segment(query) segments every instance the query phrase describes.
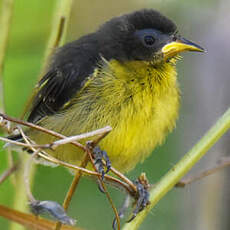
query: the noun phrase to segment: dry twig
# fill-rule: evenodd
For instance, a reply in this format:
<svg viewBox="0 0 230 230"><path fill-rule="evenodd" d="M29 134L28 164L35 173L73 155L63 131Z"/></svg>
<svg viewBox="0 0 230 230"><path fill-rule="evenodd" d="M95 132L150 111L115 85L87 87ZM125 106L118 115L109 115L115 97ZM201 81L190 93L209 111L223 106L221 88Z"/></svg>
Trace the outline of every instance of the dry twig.
<svg viewBox="0 0 230 230"><path fill-rule="evenodd" d="M230 157L222 157L221 159L217 161L216 166L210 168L205 170L198 174L193 176L194 175L190 176L184 178L175 185L177 187L185 187L185 186L190 184L196 181L200 180L221 170L225 168L230 166Z"/></svg>
<svg viewBox="0 0 230 230"><path fill-rule="evenodd" d="M10 168L3 173L0 177L0 184L2 184L12 173L16 171L18 167L18 163L15 164Z"/></svg>

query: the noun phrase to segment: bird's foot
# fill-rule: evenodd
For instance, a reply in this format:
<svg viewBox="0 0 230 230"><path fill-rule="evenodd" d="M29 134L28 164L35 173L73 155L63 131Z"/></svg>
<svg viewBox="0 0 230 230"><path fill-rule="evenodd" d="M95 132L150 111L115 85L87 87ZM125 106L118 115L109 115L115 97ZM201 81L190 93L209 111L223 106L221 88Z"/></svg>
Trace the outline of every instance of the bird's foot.
<svg viewBox="0 0 230 230"><path fill-rule="evenodd" d="M106 151L101 150L99 146L96 146L93 150L94 159L94 163L98 171L101 175L102 176L102 180L104 179L104 175L108 173L110 171L111 167L111 162L106 152ZM105 160L105 165L104 167L103 160Z"/></svg>
<svg viewBox="0 0 230 230"><path fill-rule="evenodd" d="M110 171L111 167L111 162L106 152L107 151L101 150L99 146L97 146L92 148L92 153L94 161L94 164L97 170L101 175L102 180L104 180L104 176ZM90 142L89 141L88 146L92 146ZM104 166L103 159L105 163L105 165Z"/></svg>
<svg viewBox="0 0 230 230"><path fill-rule="evenodd" d="M133 183L135 184L137 189L136 200L136 206L134 210L133 209L133 214L131 218L126 222L128 222L132 221L137 215L140 212L149 204L149 194L148 190L149 188L149 184L147 179L145 175L145 174L142 173L141 176Z"/></svg>
<svg viewBox="0 0 230 230"><path fill-rule="evenodd" d="M134 183L136 187L137 190L135 200L136 198L136 206L133 212L133 214L131 218L126 222L128 222L132 221L137 215L140 212L150 203L149 200L149 194L148 190L150 186L150 185L145 174L146 173L142 173Z"/></svg>
<svg viewBox="0 0 230 230"><path fill-rule="evenodd" d="M131 222L137 215L140 212L150 203L149 200L149 194L148 190L150 187L150 185L145 174L146 173L142 173L134 183L134 184L136 187L136 191L133 195L132 197L135 199L135 209L133 210L132 217L126 222ZM129 195L128 195L125 200L123 204L121 209L119 211L118 215L121 220L124 217L126 212L130 206L131 200L130 201L131 196ZM116 218L114 218L113 223L113 229L115 230L117 225L117 221Z"/></svg>

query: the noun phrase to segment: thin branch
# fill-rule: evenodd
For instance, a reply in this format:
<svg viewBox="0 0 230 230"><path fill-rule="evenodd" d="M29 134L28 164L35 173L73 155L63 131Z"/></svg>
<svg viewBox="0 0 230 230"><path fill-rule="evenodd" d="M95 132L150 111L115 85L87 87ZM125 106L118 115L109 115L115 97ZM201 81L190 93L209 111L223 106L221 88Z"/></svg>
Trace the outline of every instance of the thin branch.
<svg viewBox="0 0 230 230"><path fill-rule="evenodd" d="M65 199L63 203L63 207L66 211L67 210L69 206L73 196L80 181L82 175L82 171L78 170L77 169L73 180L66 195ZM88 155L89 154L85 154L85 155L81 164L80 167L85 168L86 168L87 165L89 160ZM55 229L56 230L62 229L61 228L62 225L61 222L57 222Z"/></svg>
<svg viewBox="0 0 230 230"><path fill-rule="evenodd" d="M24 175L24 180L26 191L27 197L30 202L35 202L36 200L33 195L30 188L30 180L29 175L30 177L30 171L32 163L34 159L34 157L36 157L40 151L40 149L37 149L33 154L28 160L25 166Z"/></svg>
<svg viewBox="0 0 230 230"><path fill-rule="evenodd" d="M76 170L76 173L68 192L65 199L63 203L63 207L66 211L67 210L71 201L73 195L80 180L80 175L82 175L82 171L78 170ZM86 153L85 155L82 162L80 166L81 168L85 168L87 166L88 160L88 156Z"/></svg>
<svg viewBox="0 0 230 230"><path fill-rule="evenodd" d="M60 134L54 131L50 130L47 129L42 127L29 122L24 121L14 118L11 117L4 114L0 113L0 117L2 117L7 120L13 122L17 123L18 124L32 128L45 133L61 139L66 138L66 136ZM77 142L73 142L70 144L72 144L80 148L84 151L86 151L86 147L81 144Z"/></svg>
<svg viewBox="0 0 230 230"><path fill-rule="evenodd" d="M44 159L51 162L55 164L61 165L70 169L82 171L80 172L85 173L88 175L96 177L98 177L102 175L97 172L92 171L85 168L81 168L81 167L64 162L57 159L53 157L45 155L45 154L41 152L37 154ZM108 180L109 184L111 181L111 184L117 185L118 188L123 187L131 196L133 193L133 191L127 184L123 183L118 179L108 175L105 175L106 183Z"/></svg>
<svg viewBox="0 0 230 230"><path fill-rule="evenodd" d="M57 159L51 156L43 151L38 151L38 155L40 157L55 164L62 165L60 166L66 167L70 169L75 169L73 170L79 171L88 175L96 177L100 177L102 175L101 174L95 171L92 171L80 166L73 165ZM105 175L105 179L109 181L108 182L113 184L116 185L117 183L117 187L124 187L127 192L131 194L129 195L133 194L132 187L127 184L124 183L118 179L110 176L109 175ZM36 151L38 150L35 149L36 147L40 148L40 145L35 144L31 143L29 143L34 141L30 140L28 143L28 137L26 136L21 128L17 126L17 128L23 137L26 142L23 146L24 146L30 149L35 152ZM14 144L19 145L21 145L21 142L13 141ZM6 138L1 138L7 142L10 140ZM81 164L83 164L83 167L86 163L87 162ZM83 162L87 160L85 158ZM12 140L9 141L11 142L12 142ZM87 155L88 157L88 152Z"/></svg>
<svg viewBox="0 0 230 230"><path fill-rule="evenodd" d="M221 137L225 133L229 130L230 126L230 107L225 113L216 123L199 141L172 169L160 180L155 187L150 190L150 204L147 208L137 215L137 217L131 222L124 225L123 230L136 230L140 225L151 210L158 202L158 201L164 197L166 193L170 191L175 185L205 154Z"/></svg>
<svg viewBox="0 0 230 230"><path fill-rule="evenodd" d="M111 167L110 171L119 178L127 184L128 184L132 191L132 193L129 193L132 195L137 192L137 189L133 182L127 177L123 174L117 170L115 168Z"/></svg>
<svg viewBox="0 0 230 230"><path fill-rule="evenodd" d="M24 213L7 207L0 205L0 216L7 219L11 221L13 221L23 226L27 229L34 230L53 230L54 228L56 223L53 221L48 220L40 218L38 219L33 215ZM78 227L75 227L64 225L62 228L62 230L84 230Z"/></svg>
<svg viewBox="0 0 230 230"><path fill-rule="evenodd" d="M7 120L21 125L29 127L53 136L62 139L67 138L67 137L51 130L42 127L29 122L23 121L0 113L0 117L2 117ZM57 164L64 165L62 166L72 168L74 169L81 170L81 171L92 175L92 171L75 166L61 161L46 155L39 153L39 155L47 160ZM125 189L131 194L133 194L133 192L136 192L136 188L132 181L131 181L121 173L113 168L111 166L111 172L112 172L127 184L131 187L127 189L127 185ZM88 150L87 149L86 147L75 141L70 143L71 144L82 149L84 151ZM37 147L42 148L42 145L32 144L29 146L25 143L21 146L30 147ZM2 138L2 140L10 142L20 145L19 142L14 142L14 141ZM99 176L101 174L94 173L93 175ZM94 142L95 145L99 142Z"/></svg>
<svg viewBox="0 0 230 230"><path fill-rule="evenodd" d="M100 176L98 176L99 181L102 188L107 197L108 201L109 201L112 208L114 212L115 216L117 222L118 230L120 230L120 220L118 212L115 206L109 193L108 192L103 180L102 181L102 177L99 173ZM93 161L92 155L90 150L91 149L87 148L86 149L87 152L91 162L95 171L97 172L97 169Z"/></svg>
<svg viewBox="0 0 230 230"><path fill-rule="evenodd" d="M12 140L7 138L1 137L0 136L0 140L4 141L4 142L19 146L26 147L24 148L33 147L39 147L39 145L35 144L28 144ZM6 147L8 147L7 144Z"/></svg>
<svg viewBox="0 0 230 230"><path fill-rule="evenodd" d="M58 146L74 142L79 140L84 139L95 136L99 135L104 137L113 129L109 126L106 126L106 127L99 129L86 133L78 135L68 137L54 142L48 145L44 145L44 148L52 148L50 149L55 150Z"/></svg>
<svg viewBox="0 0 230 230"><path fill-rule="evenodd" d="M136 188L134 184L129 179L119 172L113 168L111 168L112 173L114 171L116 176L117 174L125 183L113 177L106 175L105 174L105 179L106 179L111 183L115 185L117 184L117 187L124 187L126 191L132 195L135 191ZM46 160L51 162L55 164L61 165L65 167L83 172L89 175L94 176L100 177L101 175L100 173L94 172L81 167L64 162L41 152L39 152L38 155ZM34 128L40 131L40 127L43 132L44 132L51 135L57 136L63 139L64 140L69 138L55 132L41 127L28 122L23 121L4 115L4 119L9 119L9 121L12 121L18 124L24 124L29 127ZM36 151L36 148L47 148L48 145L40 145L30 142L26 141L26 143L22 143L17 141L14 141L0 136L0 140L17 145L29 148L33 151ZM91 136L91 134L99 133L102 135L99 137L104 137L109 133L110 129L106 128L103 134L103 127L102 129L96 130L95 131L80 135L77 136L83 138L87 136ZM22 129L18 126L14 130L18 129L21 134L24 138L25 140L29 139L25 135ZM98 137L97 141L94 141L94 144L96 144L102 139ZM76 142L71 142L72 145ZM76 145L76 146L81 148L81 146ZM84 146L82 146L86 149L89 149ZM67 142L65 141L62 143L64 144ZM0 114L0 116L2 115L4 114Z"/></svg>
<svg viewBox="0 0 230 230"><path fill-rule="evenodd" d="M94 136L99 133L99 136L93 144L95 144L98 142L110 132L111 128L109 127L88 133L72 137L66 137L60 134L42 127L36 125L32 123L27 122L12 118L4 114L0 114L3 118L9 121L13 122L33 128L46 133L52 135L61 139L65 139L66 140L56 141L54 144L56 147L62 144L70 143L80 148L88 153L91 161L95 170L97 170L93 162L93 161L90 150L86 147L75 141L72 141L81 138L85 138L90 136ZM101 176L100 174L96 174L98 177L107 197L111 204L115 214L117 221L118 229L120 229L120 225L119 216L110 196L107 191L103 181L102 182ZM134 194L136 192L136 188L134 184L129 180L126 177L122 176L128 183L129 187L134 188L131 193L129 189L128 189L130 194ZM50 144L48 145L39 145L35 147L38 147L50 148L54 145ZM42 156L43 158L48 157L40 152L38 156ZM52 161L57 162L57 159L52 159L49 155L48 159ZM69 167L70 165L65 163L65 162L60 163ZM114 170L116 173L116 175L120 175L120 173L113 169L110 171ZM125 183L120 183L121 186L125 185L123 184ZM84 172L86 170L80 169ZM127 190L127 186L125 186L126 191ZM34 146L29 146L32 147Z"/></svg>
<svg viewBox="0 0 230 230"><path fill-rule="evenodd" d="M6 179L14 172L18 169L18 164L19 163L15 164L10 168L3 173L2 174L0 177L0 184L4 182L5 180Z"/></svg>
<svg viewBox="0 0 230 230"><path fill-rule="evenodd" d="M185 186L190 184L196 181L203 179L203 178L213 174L225 168L230 166L230 157L223 157L225 158L221 158L217 163L216 166L205 170L198 174L193 176L189 176L184 178L175 185L177 187L185 187Z"/></svg>

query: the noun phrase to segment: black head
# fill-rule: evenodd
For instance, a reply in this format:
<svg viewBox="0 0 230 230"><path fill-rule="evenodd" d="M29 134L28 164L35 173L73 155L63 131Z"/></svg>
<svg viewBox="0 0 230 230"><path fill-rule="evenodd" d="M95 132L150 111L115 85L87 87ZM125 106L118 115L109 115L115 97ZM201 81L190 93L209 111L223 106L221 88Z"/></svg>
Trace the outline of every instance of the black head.
<svg viewBox="0 0 230 230"><path fill-rule="evenodd" d="M98 37L101 55L108 59L116 59L121 61L128 60L133 60L160 61L168 59L162 52L163 47L170 43L178 43L181 38L178 34L176 25L172 21L161 14L157 11L150 9L144 9L132 13L123 15L119 17L116 17L105 23L96 33ZM169 58L176 54L171 52ZM177 52L177 53L186 50L184 49ZM170 46L170 52L173 49Z"/></svg>

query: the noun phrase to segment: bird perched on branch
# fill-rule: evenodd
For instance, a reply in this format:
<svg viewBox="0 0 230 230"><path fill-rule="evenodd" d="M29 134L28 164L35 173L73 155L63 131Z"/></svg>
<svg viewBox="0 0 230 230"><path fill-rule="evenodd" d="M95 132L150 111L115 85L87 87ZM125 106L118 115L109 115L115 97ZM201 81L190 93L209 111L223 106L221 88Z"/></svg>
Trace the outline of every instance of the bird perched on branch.
<svg viewBox="0 0 230 230"><path fill-rule="evenodd" d="M94 130L109 125L113 128L110 134L100 142L100 148L106 151L113 166L122 172L127 172L135 167L137 163L142 162L153 150L159 144L163 141L167 133L175 127L175 122L178 116L178 110L180 102L180 92L177 80L176 63L180 53L184 51L205 51L200 46L184 38L178 33L176 25L169 19L153 9L144 9L138 11L113 18L104 24L95 32L84 36L58 49L53 56L50 64L45 75L38 84L38 91L33 101L28 120L41 126L58 132L66 136L70 136ZM83 152L68 144L59 147L54 151L48 153L61 160L74 164L79 164L83 157ZM28 136L37 143L42 144L51 143L54 139L50 136L33 129L24 130Z"/></svg>

